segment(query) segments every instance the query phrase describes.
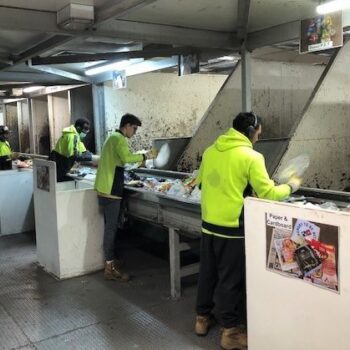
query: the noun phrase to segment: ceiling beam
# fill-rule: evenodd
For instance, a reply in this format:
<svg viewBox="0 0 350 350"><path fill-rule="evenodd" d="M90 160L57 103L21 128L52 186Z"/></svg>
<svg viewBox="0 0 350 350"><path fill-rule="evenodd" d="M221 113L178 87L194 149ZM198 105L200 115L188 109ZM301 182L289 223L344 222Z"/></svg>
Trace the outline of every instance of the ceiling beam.
<svg viewBox="0 0 350 350"><path fill-rule="evenodd" d="M90 30L65 30L58 27L56 23L56 12L44 12L32 10L18 9L4 7L0 7L0 30L10 30L47 33L70 36L87 37L105 37L125 39L136 41L142 41L163 44L178 45L208 48L239 49L239 42L234 33L212 31L208 30L193 29L166 25L152 24L120 20L115 20L104 22L97 28L90 28Z"/></svg>
<svg viewBox="0 0 350 350"><path fill-rule="evenodd" d="M71 40L71 38L64 35L54 35L54 36L44 41L43 41L27 50L22 52L18 55L14 55L11 57L14 63L19 63L24 61L34 56L36 56L46 52L51 49L70 40Z"/></svg>
<svg viewBox="0 0 350 350"><path fill-rule="evenodd" d="M32 65L31 60L28 60L27 63L30 68L41 71L42 72L51 74L63 77L67 79L69 79L90 84L91 82L92 81L88 78L74 73L69 72L59 69L48 66L40 65L42 66L36 65L37 66Z"/></svg>
<svg viewBox="0 0 350 350"><path fill-rule="evenodd" d="M67 81L66 79L62 79L62 81L58 80L57 81L57 76L51 75L53 76L49 76L39 72L30 72L8 71L1 71L0 74L0 82L9 82L7 81L16 82L31 82L37 84L39 84L43 82L47 83L51 81L55 83L57 84L55 85L67 84L67 82L71 83L72 85L72 81Z"/></svg>
<svg viewBox="0 0 350 350"><path fill-rule="evenodd" d="M5 7L0 7L0 29L5 30L11 30L22 31L54 33L61 34L66 33L67 36L72 35L68 32L63 32L57 25L56 12L49 12L33 10L22 9Z"/></svg>
<svg viewBox="0 0 350 350"><path fill-rule="evenodd" d="M150 60L146 61L136 64L131 65L125 68L126 77L130 76L149 72L176 66L178 63L178 56L173 56L173 57L161 59L162 60ZM94 84L102 83L108 80L113 80L113 71L109 71L98 75L95 77L93 79Z"/></svg>
<svg viewBox="0 0 350 350"><path fill-rule="evenodd" d="M115 18L119 17L119 18L130 13L135 10L143 7L152 3L157 0L112 0L107 3L104 7L96 11L95 18L95 24L99 25Z"/></svg>
<svg viewBox="0 0 350 350"><path fill-rule="evenodd" d="M136 51L104 53L92 54L68 55L55 56L51 57L36 57L32 58L31 62L32 66L39 65L62 64L68 63L91 62L95 61L124 60L132 59L137 58L143 58L166 57L170 57L176 55L186 55L198 52L200 49L178 47L176 48L153 49L151 50L140 50Z"/></svg>
<svg viewBox="0 0 350 350"><path fill-rule="evenodd" d="M1 84L0 82L0 90L12 89L17 88L24 88L33 86L33 83L22 83L12 84L14 83L8 84ZM49 82L43 81L36 85L45 86L68 85L72 85L72 81L68 82L66 81L58 83L56 82Z"/></svg>
<svg viewBox="0 0 350 350"><path fill-rule="evenodd" d="M247 43L246 47L251 51L258 48L286 42L294 40L299 40L300 36L300 21L293 21L258 31L254 32L248 34L247 39Z"/></svg>
<svg viewBox="0 0 350 350"><path fill-rule="evenodd" d="M193 47L209 48L238 49L240 43L235 33L212 31L208 30L194 29L180 27L168 25L155 24L121 20L114 20L100 26L94 35L92 31L91 35L111 36L116 35L120 38L139 41L151 42L160 44L177 45Z"/></svg>

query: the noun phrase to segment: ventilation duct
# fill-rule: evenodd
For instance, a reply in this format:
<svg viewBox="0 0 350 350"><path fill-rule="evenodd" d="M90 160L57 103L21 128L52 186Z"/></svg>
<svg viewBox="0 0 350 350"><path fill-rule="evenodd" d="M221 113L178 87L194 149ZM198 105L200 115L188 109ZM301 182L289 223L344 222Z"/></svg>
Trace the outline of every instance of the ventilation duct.
<svg viewBox="0 0 350 350"><path fill-rule="evenodd" d="M90 25L94 24L94 7L89 5L74 4L72 3L63 8L57 12L57 23L61 28L73 30L80 30L84 29Z"/></svg>

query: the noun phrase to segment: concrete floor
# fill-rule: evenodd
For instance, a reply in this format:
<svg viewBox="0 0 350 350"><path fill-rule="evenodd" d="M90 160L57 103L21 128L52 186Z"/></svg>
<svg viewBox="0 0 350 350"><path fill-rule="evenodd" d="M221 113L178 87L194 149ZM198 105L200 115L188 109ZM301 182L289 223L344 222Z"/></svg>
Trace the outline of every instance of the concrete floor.
<svg viewBox="0 0 350 350"><path fill-rule="evenodd" d="M169 270L167 261L138 249L133 245L126 247L127 254L124 258L128 270L135 278L128 283L105 281L101 272L71 279L59 281L43 271L36 263L36 249L34 239L29 235L11 235L0 238L0 350L17 349L57 350L62 349L118 349L125 350L168 349L219 349L219 326L214 327L206 337L198 337L193 333L194 311L196 284L193 278L183 281L183 297L178 301L171 300L169 296Z"/></svg>

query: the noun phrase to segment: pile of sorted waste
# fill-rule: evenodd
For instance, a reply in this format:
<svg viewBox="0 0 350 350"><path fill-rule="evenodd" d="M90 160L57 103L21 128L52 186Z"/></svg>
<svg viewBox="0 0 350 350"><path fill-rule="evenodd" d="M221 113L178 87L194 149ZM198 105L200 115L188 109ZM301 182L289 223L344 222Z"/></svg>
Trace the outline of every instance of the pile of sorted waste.
<svg viewBox="0 0 350 350"><path fill-rule="evenodd" d="M125 174L124 182L126 186L138 187L139 188L157 193L161 193L171 197L188 200L193 202L200 203L200 191L196 183L196 174L192 174L187 177L183 179L171 179L155 177L140 176L136 174L132 171L126 171Z"/></svg>

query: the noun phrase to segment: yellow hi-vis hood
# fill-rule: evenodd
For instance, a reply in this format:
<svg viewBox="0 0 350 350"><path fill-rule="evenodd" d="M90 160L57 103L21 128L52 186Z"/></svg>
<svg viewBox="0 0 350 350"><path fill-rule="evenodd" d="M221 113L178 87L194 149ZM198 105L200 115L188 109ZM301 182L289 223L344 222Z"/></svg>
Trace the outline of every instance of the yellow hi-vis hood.
<svg viewBox="0 0 350 350"><path fill-rule="evenodd" d="M64 128L62 132L62 135L57 142L55 147L55 151L61 155L67 158L71 157L78 154L78 155L86 151L85 146L81 140L79 134L73 124L71 126Z"/></svg>
<svg viewBox="0 0 350 350"><path fill-rule="evenodd" d="M263 155L253 150L252 144L246 136L231 127L226 133L218 137L214 144L205 150L199 172L197 183L201 185L201 201L202 219L204 223L208 223L214 229L208 230L203 228L203 232L226 237L232 237L228 232L230 228L235 228L239 227L239 220L243 207L244 196L243 193L249 183L259 198L275 200L280 200L289 196L291 191L290 187L286 185L275 186L274 182L270 179L266 169Z"/></svg>

